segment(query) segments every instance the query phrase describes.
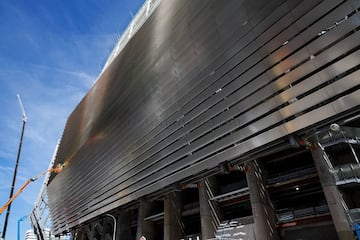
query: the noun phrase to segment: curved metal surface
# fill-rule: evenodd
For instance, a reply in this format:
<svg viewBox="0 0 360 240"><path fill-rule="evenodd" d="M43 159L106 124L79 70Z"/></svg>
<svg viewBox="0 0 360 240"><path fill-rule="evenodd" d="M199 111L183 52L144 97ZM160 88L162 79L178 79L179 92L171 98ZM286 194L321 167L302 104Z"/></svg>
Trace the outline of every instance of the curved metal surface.
<svg viewBox="0 0 360 240"><path fill-rule="evenodd" d="M110 210L133 201L139 198L237 157L304 128L315 127L325 119L340 115L345 111L359 111L360 94L359 9L360 1L316 1L284 0L264 1L237 0L189 1L178 0L174 1L161 1L146 21L119 54L105 70L91 89L69 117L61 141L56 162L69 161L69 166L52 180L48 188L49 202L54 231L60 233Z"/></svg>

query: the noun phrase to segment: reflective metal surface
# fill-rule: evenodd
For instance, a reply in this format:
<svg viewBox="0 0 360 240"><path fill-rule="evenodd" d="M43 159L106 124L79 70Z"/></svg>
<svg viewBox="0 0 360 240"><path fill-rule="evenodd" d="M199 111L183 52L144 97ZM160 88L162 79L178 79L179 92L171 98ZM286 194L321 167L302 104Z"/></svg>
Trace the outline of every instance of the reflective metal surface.
<svg viewBox="0 0 360 240"><path fill-rule="evenodd" d="M359 11L360 1L319 1L291 1L281 0L265 1L235 0L227 1L176 0L172 1L161 1L146 21L114 60L107 67L92 88L69 117L60 145L56 162L69 161L68 167L51 181L48 188L49 202L54 231L60 233L101 214L159 190L165 187L231 160L302 129L314 128L323 121L346 113L359 111L360 95Z"/></svg>

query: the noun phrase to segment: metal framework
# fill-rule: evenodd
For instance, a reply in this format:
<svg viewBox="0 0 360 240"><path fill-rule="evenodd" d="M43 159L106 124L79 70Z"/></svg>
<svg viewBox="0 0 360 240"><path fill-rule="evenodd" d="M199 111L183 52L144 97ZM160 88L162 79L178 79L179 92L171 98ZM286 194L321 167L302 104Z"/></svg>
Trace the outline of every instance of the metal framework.
<svg viewBox="0 0 360 240"><path fill-rule="evenodd" d="M40 190L37 198L34 204L34 207L30 215L30 221L36 235L39 240L51 239L47 235L51 234L50 230L52 226L50 216L49 208L48 204L47 187L49 181L50 175L49 171L45 176L42 186ZM55 147L54 153L49 165L49 170L54 164L55 160L58 149L59 144Z"/></svg>
<svg viewBox="0 0 360 240"><path fill-rule="evenodd" d="M110 54L102 70L102 74L106 69L119 54L126 45L130 40L133 35L138 31L148 18L156 8L160 2L162 0L146 0L144 4L137 13L131 22L121 36L119 40L114 48Z"/></svg>

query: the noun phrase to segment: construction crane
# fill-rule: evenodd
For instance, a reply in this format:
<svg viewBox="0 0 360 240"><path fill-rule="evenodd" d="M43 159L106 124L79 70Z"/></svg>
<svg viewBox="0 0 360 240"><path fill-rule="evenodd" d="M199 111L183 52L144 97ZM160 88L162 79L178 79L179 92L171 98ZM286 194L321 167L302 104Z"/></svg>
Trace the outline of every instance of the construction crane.
<svg viewBox="0 0 360 240"><path fill-rule="evenodd" d="M0 216L7 208L17 197L30 183L35 181L44 175L49 172L51 173L55 173L57 174L61 172L66 165L66 162L62 164L58 164L55 168L51 168L39 174L34 177L27 180L13 196L0 208Z"/></svg>
<svg viewBox="0 0 360 240"><path fill-rule="evenodd" d="M14 190L19 162L22 145L23 138L24 134L25 126L27 121L27 117L19 94L17 94L17 96L21 110L22 114L22 123L23 121L21 135L19 144L17 156L14 171L11 188L9 198L12 198ZM6 232L10 213L11 205L11 201L7 208L7 213L6 213L4 225L3 230L1 237L1 239L5 239Z"/></svg>

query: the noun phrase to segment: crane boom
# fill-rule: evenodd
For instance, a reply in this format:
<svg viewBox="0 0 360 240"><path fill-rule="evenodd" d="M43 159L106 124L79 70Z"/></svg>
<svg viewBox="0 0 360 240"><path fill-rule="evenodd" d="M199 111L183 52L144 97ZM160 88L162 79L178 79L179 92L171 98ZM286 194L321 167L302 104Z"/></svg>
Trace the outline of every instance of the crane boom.
<svg viewBox="0 0 360 240"><path fill-rule="evenodd" d="M28 185L32 182L31 179L27 180L23 186L3 205L5 206L2 206L0 210L0 214L2 214L13 201Z"/></svg>
<svg viewBox="0 0 360 240"><path fill-rule="evenodd" d="M13 196L14 189L16 181L17 171L19 163L20 156L22 145L23 138L25 129L25 124L26 126L27 119L23 105L19 94L17 94L17 96L20 106L22 113L22 123L23 121L21 135L19 144L17 156L15 165L12 183L9 198L11 199ZM5 239L8 222L9 217L10 213L11 205L11 201L10 204L6 207L7 209L4 225L1 237L1 239Z"/></svg>
<svg viewBox="0 0 360 240"><path fill-rule="evenodd" d="M30 183L35 181L44 175L49 172L53 172L57 174L61 172L62 170L66 165L66 163L62 164L58 164L55 168L51 168L39 174L34 177L27 180L13 196L0 208L0 216L7 208L17 197Z"/></svg>
<svg viewBox="0 0 360 240"><path fill-rule="evenodd" d="M22 118L23 122L26 122L27 121L27 117L25 112L24 107L23 105L19 94L17 94L17 96L21 110L22 114Z"/></svg>

